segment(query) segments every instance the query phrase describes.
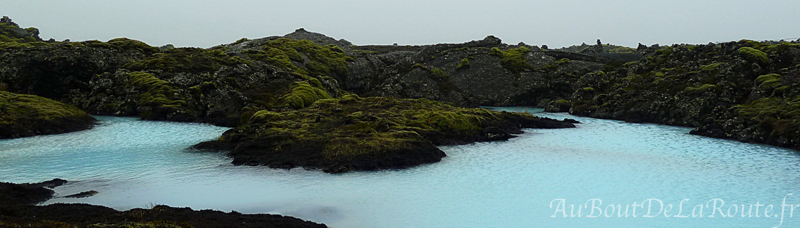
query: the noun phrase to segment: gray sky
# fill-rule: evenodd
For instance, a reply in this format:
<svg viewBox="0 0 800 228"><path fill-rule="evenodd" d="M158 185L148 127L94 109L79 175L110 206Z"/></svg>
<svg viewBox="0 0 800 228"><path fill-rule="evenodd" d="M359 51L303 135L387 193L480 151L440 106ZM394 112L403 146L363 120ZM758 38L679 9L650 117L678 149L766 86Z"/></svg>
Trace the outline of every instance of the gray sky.
<svg viewBox="0 0 800 228"><path fill-rule="evenodd" d="M507 43L515 44L521 41L531 45L566 46L584 43L593 44L599 37L603 42L635 47L639 43L648 44L700 43L734 41L745 38L759 40L793 38L800 38L800 1L796 0L654 0L617 0L595 1L562 0L554 1L489 0L433 1L416 0L402 1L365 0L225 1L180 0L166 1L151 1L71 0L67 1L3 0L1 14L8 16L23 27L38 27L42 38L69 39L73 41L95 39L103 41L119 37L126 37L143 41L155 46L171 43L177 46L207 47L235 41L242 37L253 38L287 34L300 27L339 39L345 39L356 44L415 44L456 43L480 39L493 34Z"/></svg>

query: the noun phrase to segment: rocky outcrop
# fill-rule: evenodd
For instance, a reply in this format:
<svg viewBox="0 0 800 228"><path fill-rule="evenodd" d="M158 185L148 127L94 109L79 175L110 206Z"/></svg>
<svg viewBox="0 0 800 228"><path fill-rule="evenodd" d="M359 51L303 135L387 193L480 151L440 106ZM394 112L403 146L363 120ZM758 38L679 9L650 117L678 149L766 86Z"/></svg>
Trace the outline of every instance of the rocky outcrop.
<svg viewBox="0 0 800 228"><path fill-rule="evenodd" d="M95 41L78 42L36 43L13 43L17 46L0 47L0 84L6 85L8 91L36 95L72 104L71 96L87 92L92 90L88 83L95 75L114 71L127 63L143 58L148 54L153 54L155 50L138 41L123 39L116 39L106 43Z"/></svg>
<svg viewBox="0 0 800 228"><path fill-rule="evenodd" d="M799 52L797 43L765 43L749 41L702 45L640 46L635 49L606 44L584 45L555 50L523 44L507 45L494 36L461 44L443 44L419 46L360 46L301 29L287 35L240 41L207 49L191 48L155 48L134 40L117 39L106 42L41 42L29 28L25 34L8 19L3 19L4 34L15 31L14 40L0 42L0 88L13 92L39 95L74 105L92 114L131 115L153 120L206 122L224 126L237 126L262 110L279 112L304 109L320 99L336 98L351 93L366 97L425 98L464 107L486 106L537 106L553 112L568 111L576 115L696 127L695 134L769 144L793 148L797 146L800 123L795 112Z"/></svg>
<svg viewBox="0 0 800 228"><path fill-rule="evenodd" d="M576 83L578 88L569 100L572 104L571 113L590 117L618 119L633 122L643 122L698 127L691 133L707 136L732 139L748 142L762 143L798 149L797 144L800 140L800 113L797 105L799 92L797 84L800 67L800 44L784 42L766 43L744 40L737 42L702 45L677 45L653 48L641 47L648 55L637 62L630 62L610 71L587 74Z"/></svg>
<svg viewBox="0 0 800 228"><path fill-rule="evenodd" d="M459 44L445 44L422 46L354 46L347 41L300 29L290 34L251 40L245 39L208 49L190 48L155 48L141 42L122 38L109 41L12 43L6 42L0 53L0 81L8 91L42 96L74 105L92 114L105 115L138 116L150 120L205 122L223 126L235 126L258 110L267 109L274 111L298 109L307 106L316 99L341 96L345 90L364 96L380 96L428 99L447 102L460 106L496 105L536 105L545 100L556 100L568 97L574 89L573 84L581 75L602 68L601 58L582 54L543 50L533 46L522 45L512 46L503 44L495 37ZM288 101L304 100L291 93L300 90L301 81L325 92L308 97L303 104Z"/></svg>
<svg viewBox="0 0 800 228"><path fill-rule="evenodd" d="M488 141L505 140L518 133L522 133L521 128L563 128L574 127L574 123L536 117L526 114L490 111L483 109L460 108L424 99L418 100L376 97L362 98L355 95L347 95L339 99L329 99L319 100L309 107L296 111L274 112L266 110L256 112L243 126L227 131L218 140L197 144L196 149L227 150L235 165L265 165L275 168L287 168L302 167L312 169L321 169L326 172L336 173L359 170L396 169L437 162L446 155L435 146L470 143L477 141Z"/></svg>
<svg viewBox="0 0 800 228"><path fill-rule="evenodd" d="M52 188L68 182L60 179L55 179L50 181L33 184L26 184L0 183L0 226L5 227L164 227L276 227L326 227L325 225L306 221L288 216L261 214L242 214L234 211L229 213L209 210L196 211L189 208L177 208L161 205L148 209L133 209L126 211L117 211L108 207L82 204L57 204L42 206L32 206L50 199L53 195Z"/></svg>
<svg viewBox="0 0 800 228"><path fill-rule="evenodd" d="M460 106L520 106L525 105L534 106L544 99L553 100L567 98L574 91L573 84L586 73L602 69L605 60L593 56L540 49L534 46L502 44L499 38L490 36L484 39L460 44L445 44L422 46L373 46L353 47L358 57L353 61L348 63L350 70L349 74L341 80L343 88L363 96L377 96L411 98L423 98L451 103Z"/></svg>
<svg viewBox="0 0 800 228"><path fill-rule="evenodd" d="M268 109L276 111L302 108L309 105L316 99L340 96L341 92L336 78L348 72L346 62L351 60L344 50L334 45L320 45L307 40L295 40L279 37L272 37L258 40L241 40L229 45L221 45L210 49L188 48L155 48L141 42L122 38L104 42L97 41L42 43L17 43L0 49L0 86L13 92L39 95L74 105L92 114L103 115L138 116L148 120L163 120L189 122L206 122L223 126L236 126L242 118L246 120L256 110ZM302 91L298 86L304 83L321 92L310 97L293 91ZM310 37L314 35L297 35L305 32L297 31L294 36ZM297 103L298 98L307 103Z"/></svg>
<svg viewBox="0 0 800 228"><path fill-rule="evenodd" d="M3 16L0 20L0 42L30 42L43 41L39 36L39 30L35 28L28 28L24 29L19 27L19 25L15 23L7 16Z"/></svg>
<svg viewBox="0 0 800 228"><path fill-rule="evenodd" d="M78 108L45 98L37 96L0 91L0 139L5 138L14 138L40 135L64 133L83 130L91 128L95 122L94 118Z"/></svg>

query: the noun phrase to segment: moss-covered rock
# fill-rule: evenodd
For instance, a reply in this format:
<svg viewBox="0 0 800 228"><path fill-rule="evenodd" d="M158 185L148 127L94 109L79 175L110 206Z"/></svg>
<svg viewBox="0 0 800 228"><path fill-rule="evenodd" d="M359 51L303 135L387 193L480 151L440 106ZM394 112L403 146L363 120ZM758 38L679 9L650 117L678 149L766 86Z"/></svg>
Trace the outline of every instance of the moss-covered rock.
<svg viewBox="0 0 800 228"><path fill-rule="evenodd" d="M51 134L56 134L83 130L91 128L94 124L94 118L78 108L45 98L37 96L0 91L0 138L12 138Z"/></svg>
<svg viewBox="0 0 800 228"><path fill-rule="evenodd" d="M141 92L136 98L138 112L140 117L147 120L154 120L193 121L197 118L195 111L189 109L185 98L178 93L175 88L165 81L157 78L151 74L142 72L132 72L128 74L128 84L125 86Z"/></svg>
<svg viewBox="0 0 800 228"><path fill-rule="evenodd" d="M0 42L5 43L15 43L32 42L43 41L39 36L39 30L33 27L24 29L19 27L19 25L15 23L7 16L3 16L0 20Z"/></svg>
<svg viewBox="0 0 800 228"><path fill-rule="evenodd" d="M187 72L192 73L213 72L224 66L231 66L241 64L248 64L250 62L237 56L230 56L220 49L183 48L173 48L159 53L155 53L147 58L136 62L131 63L126 67L132 70L157 70L171 72ZM136 46L132 46L142 49L147 50L146 47Z"/></svg>
<svg viewBox="0 0 800 228"><path fill-rule="evenodd" d="M618 119L634 122L645 122L696 127L691 133L705 136L734 139L746 142L756 142L798 149L800 138L797 129L797 98L800 94L798 87L800 71L800 44L783 42L760 42L743 40L736 42L702 45L675 45L654 50L648 49L645 58L613 68L603 74L587 74L579 80L577 86L591 86L595 92L576 91L570 99L574 103L570 113L594 117Z"/></svg>
<svg viewBox="0 0 800 228"><path fill-rule="evenodd" d="M519 73L523 71L531 70L535 69L532 65L527 62L525 58L526 56L531 50L525 47L520 47L503 51L496 47L491 49L490 54L501 58L501 62L504 67L510 71L515 73Z"/></svg>
<svg viewBox="0 0 800 228"><path fill-rule="evenodd" d="M307 82L303 81L298 81L300 82L296 82L292 85L291 92L287 94L282 98L286 104L296 109L299 109L307 107L311 105L318 100L332 98L319 84L312 86Z"/></svg>
<svg viewBox="0 0 800 228"><path fill-rule="evenodd" d="M265 110L256 112L245 125L228 131L217 140L198 144L196 148L231 150L228 155L234 158L233 163L239 165L265 165L278 168L291 168L295 167L318 168L328 172L345 172L353 170L369 170L403 168L439 161L445 154L435 146L467 143L478 141L505 140L520 132L520 127L543 128L559 128L574 127L574 124L523 114L490 111L483 109L460 108L425 99L367 98L348 95L337 99L323 99L304 109L294 111L276 112Z"/></svg>
<svg viewBox="0 0 800 228"><path fill-rule="evenodd" d="M755 62L760 63L768 63L769 61L767 54L759 50L749 47L743 47L738 50L738 51L741 56L745 59Z"/></svg>
<svg viewBox="0 0 800 228"><path fill-rule="evenodd" d="M463 58L459 63L456 68L457 69L468 68L470 66L470 62L468 58Z"/></svg>
<svg viewBox="0 0 800 228"><path fill-rule="evenodd" d="M5 43L0 43L0 83L8 84L8 91L41 96L67 103L74 104L71 96L91 91L90 81L97 75L107 72L113 72L125 65L145 57L147 53L142 51L141 42L126 39L114 41L115 45L97 41L43 43L45 42L13 43L18 45L2 47Z"/></svg>

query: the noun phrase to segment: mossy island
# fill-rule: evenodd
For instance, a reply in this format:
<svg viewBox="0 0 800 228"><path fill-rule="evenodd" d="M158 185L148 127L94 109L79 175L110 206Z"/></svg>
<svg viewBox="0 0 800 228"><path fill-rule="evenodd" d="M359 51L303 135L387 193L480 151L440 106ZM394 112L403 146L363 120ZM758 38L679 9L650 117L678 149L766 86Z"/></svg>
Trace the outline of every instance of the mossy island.
<svg viewBox="0 0 800 228"><path fill-rule="evenodd" d="M287 168L302 167L312 169L321 169L326 172L337 173L360 170L399 169L438 161L447 155L435 146L469 143L479 141L491 141L506 140L521 132L521 128L565 128L574 127L573 123L545 118L535 117L529 114L490 111L478 108L460 108L425 99L404 99L380 97L361 98L356 95L347 95L340 98L318 100L305 109L281 112L264 110L256 112L246 124L226 132L218 140L200 143L194 148L208 150L231 150L228 154L236 165L265 165L275 168Z"/></svg>
<svg viewBox="0 0 800 228"><path fill-rule="evenodd" d="M5 138L14 138L40 135L64 133L83 130L91 128L94 124L95 120L92 116L81 110L73 106L38 96L0 91L0 139Z"/></svg>

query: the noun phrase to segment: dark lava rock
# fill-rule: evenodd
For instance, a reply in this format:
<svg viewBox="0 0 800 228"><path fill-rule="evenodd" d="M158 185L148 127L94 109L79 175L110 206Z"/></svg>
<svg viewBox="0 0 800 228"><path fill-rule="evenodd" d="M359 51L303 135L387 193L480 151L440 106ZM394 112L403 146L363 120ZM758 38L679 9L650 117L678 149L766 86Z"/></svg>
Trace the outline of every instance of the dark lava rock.
<svg viewBox="0 0 800 228"><path fill-rule="evenodd" d="M23 204L27 205L40 203L52 198L54 192L50 189L64 184L68 182L61 179L54 179L49 181L39 183L23 184L17 184L0 182L0 200L1 204Z"/></svg>
<svg viewBox="0 0 800 228"><path fill-rule="evenodd" d="M800 78L800 43L778 42L743 41L703 45L641 46L639 51L646 54L645 59L607 68L607 72L597 72L584 75L577 82L575 91L570 98L572 114L600 118L618 119L633 122L642 122L697 127L691 133L705 136L768 144L797 149L800 142L800 99Z"/></svg>
<svg viewBox="0 0 800 228"><path fill-rule="evenodd" d="M348 63L351 72L340 80L343 88L363 96L379 96L403 98L423 98L445 102L464 107L489 106L534 106L544 99L554 100L570 96L575 89L573 85L582 75L601 69L607 60L595 56L559 51L542 50L535 46L503 44L497 37L490 36L484 39L460 44L443 44L420 46L353 46L354 52L359 53L354 61Z"/></svg>
<svg viewBox="0 0 800 228"><path fill-rule="evenodd" d="M287 216L262 214L242 214L234 211L229 213L210 210L195 211L189 208L175 208L167 206L159 205L149 209L134 209L120 212L107 207L83 204L55 204L43 206L32 206L34 204L46 201L53 196L53 191L49 189L63 184L67 182L58 178L47 182L31 184L0 183L0 227L199 227L326 227L325 225L306 221ZM85 195L93 192L80 193Z"/></svg>
<svg viewBox="0 0 800 228"><path fill-rule="evenodd" d="M65 196L63 197L66 198L87 198L95 195L99 193L99 192L92 190L91 191L87 191L78 193Z"/></svg>

